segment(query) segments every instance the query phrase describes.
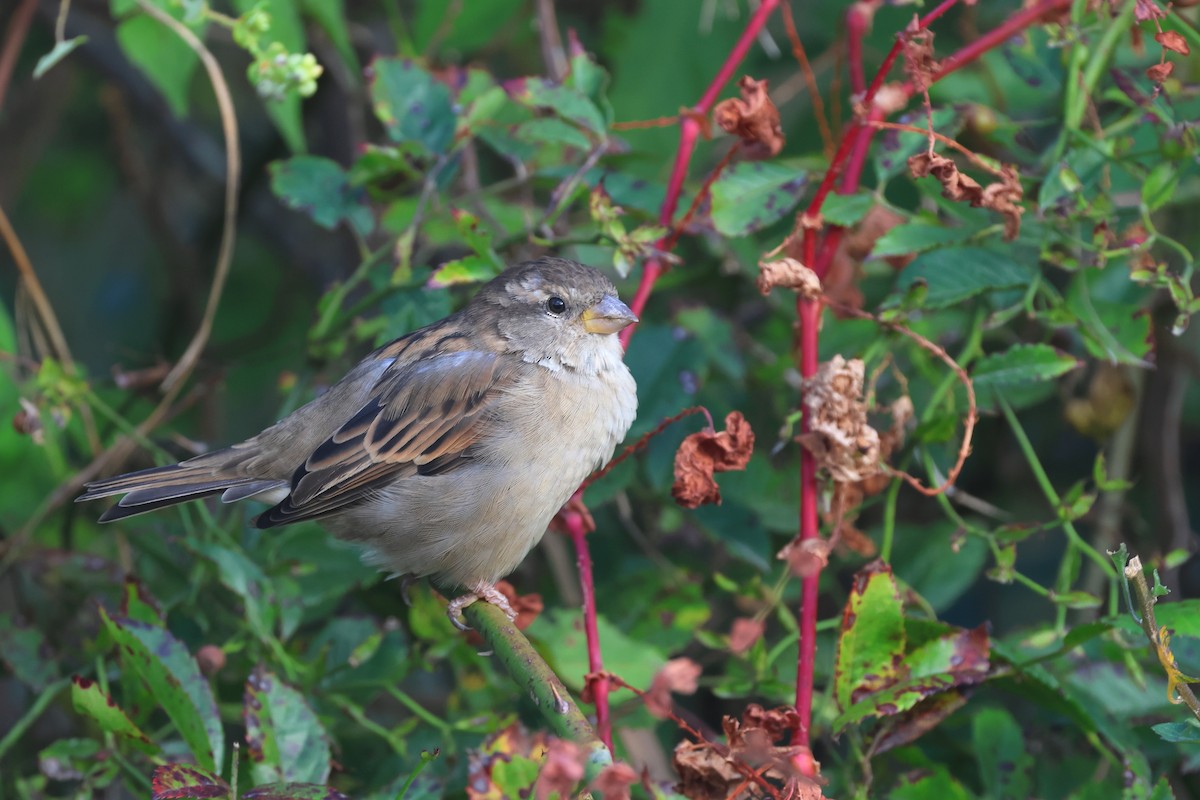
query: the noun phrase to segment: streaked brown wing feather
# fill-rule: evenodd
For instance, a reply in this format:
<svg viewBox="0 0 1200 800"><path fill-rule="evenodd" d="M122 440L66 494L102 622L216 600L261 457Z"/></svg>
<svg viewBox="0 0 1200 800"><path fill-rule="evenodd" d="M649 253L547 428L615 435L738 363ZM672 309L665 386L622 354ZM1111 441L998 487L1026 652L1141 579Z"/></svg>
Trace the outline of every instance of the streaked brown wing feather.
<svg viewBox="0 0 1200 800"><path fill-rule="evenodd" d="M400 478L422 474L442 474L466 462L472 448L487 432L491 417L486 410L516 377L516 367L494 354L475 351L447 353L386 371L366 404L330 436L295 470L289 497L259 517L256 524L263 528L324 515L360 500L379 487Z"/></svg>

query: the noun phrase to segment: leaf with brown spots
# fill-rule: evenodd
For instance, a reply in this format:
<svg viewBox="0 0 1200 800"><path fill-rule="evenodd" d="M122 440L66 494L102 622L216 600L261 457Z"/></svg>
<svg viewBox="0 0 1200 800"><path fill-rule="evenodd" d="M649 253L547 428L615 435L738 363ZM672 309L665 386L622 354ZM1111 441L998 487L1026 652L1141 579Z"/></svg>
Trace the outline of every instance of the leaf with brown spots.
<svg viewBox="0 0 1200 800"><path fill-rule="evenodd" d="M706 503L721 504L720 490L713 477L714 473L744 469L752 454L755 439L753 431L740 411L732 411L725 418L726 431L718 432L710 430L688 435L681 444L676 454L674 471L675 481L672 487L672 497L684 508L694 508Z"/></svg>
<svg viewBox="0 0 1200 800"><path fill-rule="evenodd" d="M230 795L231 787L218 776L197 766L185 764L167 764L155 768L152 779L152 800L178 800L198 798L225 798Z"/></svg>
<svg viewBox="0 0 1200 800"><path fill-rule="evenodd" d="M713 112L715 123L725 131L740 138L746 155L753 159L762 159L775 156L782 150L785 140L778 110L768 94L768 82L743 75L739 82L741 98L730 98L718 103Z"/></svg>
<svg viewBox="0 0 1200 800"><path fill-rule="evenodd" d="M847 711L862 699L907 677L907 666L903 660L906 639L903 612L898 586L889 566L881 561L874 561L858 572L844 610L835 658L834 695L840 708Z"/></svg>

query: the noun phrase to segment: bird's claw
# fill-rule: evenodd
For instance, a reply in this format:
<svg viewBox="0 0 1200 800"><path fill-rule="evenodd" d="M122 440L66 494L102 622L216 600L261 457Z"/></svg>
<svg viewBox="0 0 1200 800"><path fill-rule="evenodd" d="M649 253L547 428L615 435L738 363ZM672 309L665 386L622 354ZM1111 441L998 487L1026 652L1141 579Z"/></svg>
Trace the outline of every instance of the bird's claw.
<svg viewBox="0 0 1200 800"><path fill-rule="evenodd" d="M507 597L493 585L487 584L481 584L474 587L470 592L455 598L448 603L447 612L450 622L459 630L464 632L472 629L465 622L462 616L462 610L481 599L501 609L511 621L516 619L517 613L512 607Z"/></svg>

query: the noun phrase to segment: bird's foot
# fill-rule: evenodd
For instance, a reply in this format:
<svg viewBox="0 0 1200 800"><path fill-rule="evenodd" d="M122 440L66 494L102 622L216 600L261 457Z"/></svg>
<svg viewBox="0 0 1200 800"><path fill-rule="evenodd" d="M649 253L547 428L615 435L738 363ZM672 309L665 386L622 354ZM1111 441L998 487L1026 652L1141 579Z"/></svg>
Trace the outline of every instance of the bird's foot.
<svg viewBox="0 0 1200 800"><path fill-rule="evenodd" d="M517 615L506 596L492 584L481 583L474 586L470 592L455 598L449 602L447 612L449 619L454 626L461 631L467 631L471 629L462 618L463 609L475 602L483 600L497 606L507 615L510 620L515 620Z"/></svg>

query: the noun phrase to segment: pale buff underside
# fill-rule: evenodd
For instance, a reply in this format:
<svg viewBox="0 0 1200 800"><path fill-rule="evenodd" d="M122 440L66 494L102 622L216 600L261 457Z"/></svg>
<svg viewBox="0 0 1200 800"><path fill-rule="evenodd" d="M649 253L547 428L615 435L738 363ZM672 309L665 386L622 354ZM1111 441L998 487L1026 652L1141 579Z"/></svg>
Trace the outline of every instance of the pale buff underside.
<svg viewBox="0 0 1200 800"><path fill-rule="evenodd" d="M505 421L503 430L491 435L470 464L443 475L405 477L373 493L370 498L320 520L336 537L367 546L369 561L397 574L434 578L443 584L467 587L492 583L513 571L544 534L551 519L590 473L608 461L633 422L637 407L636 386L625 364L615 335L597 342L596 374L582 374L570 369L529 364L528 371L495 405L494 417ZM287 493L282 491L262 497L273 503Z"/></svg>

